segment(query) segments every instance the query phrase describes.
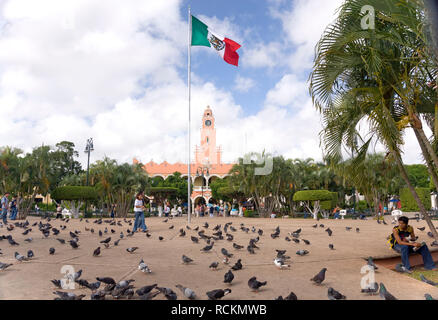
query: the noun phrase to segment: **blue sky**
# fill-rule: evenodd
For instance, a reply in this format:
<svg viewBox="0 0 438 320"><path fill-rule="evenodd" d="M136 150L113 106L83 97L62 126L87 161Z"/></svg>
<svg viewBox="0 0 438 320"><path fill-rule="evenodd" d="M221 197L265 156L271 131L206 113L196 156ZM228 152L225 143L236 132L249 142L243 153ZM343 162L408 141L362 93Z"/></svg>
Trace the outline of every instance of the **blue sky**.
<svg viewBox="0 0 438 320"><path fill-rule="evenodd" d="M191 151L199 142L202 113L209 104L216 119L217 144L222 146L224 162L233 162L245 153L251 151L280 154L288 158L306 158L323 159L318 137L321 127L320 118L308 94L308 78L312 65L315 46L325 28L335 19L335 11L344 0L208 0L168 0L164 1L146 0L64 0L2 0L0 5L0 110L4 121L0 127L0 146L9 145L28 151L43 143L53 145L62 140L72 141L82 151L88 138L93 137L95 150L91 162L106 156L122 162L131 162L134 157L143 162L153 161L186 162L188 157L187 50L187 7L189 3L193 14L216 32L241 44L239 67L229 65L207 47L192 47L192 135ZM409 133L406 137L406 163L421 163L415 137ZM85 165L86 155L81 152L79 160Z"/></svg>

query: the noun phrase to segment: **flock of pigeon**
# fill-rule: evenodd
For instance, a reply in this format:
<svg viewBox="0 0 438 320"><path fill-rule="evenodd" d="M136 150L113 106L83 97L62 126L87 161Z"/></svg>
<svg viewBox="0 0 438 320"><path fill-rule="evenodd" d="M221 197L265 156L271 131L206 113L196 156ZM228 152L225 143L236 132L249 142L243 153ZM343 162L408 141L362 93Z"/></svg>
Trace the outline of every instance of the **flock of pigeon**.
<svg viewBox="0 0 438 320"><path fill-rule="evenodd" d="M134 285L135 279L129 279L118 281L110 277L97 277L91 282L82 278L82 269L68 276L68 280L77 283L80 287L90 289L90 300L104 300L108 297L115 299L133 299L150 300L160 294L170 301L178 299L177 293L170 288L157 286L158 284L147 285L136 289ZM80 239L81 231L77 230L71 231L66 230L70 219L58 219L44 218L30 225L29 221L19 222L5 226L1 223L0 228L5 228L9 232L20 232L26 236L37 229L41 232L43 238L53 237L63 245L68 243L73 251L80 247ZM190 239L195 244L199 244L203 240L206 244L199 250L204 253L211 252L216 243L223 241L232 242L233 249L238 252L246 247L235 242L235 237L239 231L228 221L223 227L219 224L211 229L207 221L203 226L192 228L188 226L179 230L178 237L185 237L190 232ZM116 233L115 226L121 227L132 226L132 221L124 219L116 221L115 219L104 220L100 218L91 222L87 219L80 219L85 225L85 232L98 235L100 240L97 248L93 250L92 256L96 257L102 255L102 246L107 250L111 246L119 246L121 240L125 239L125 235L122 230L115 241ZM242 222L239 229L246 234L254 234L254 238L250 239L246 249L251 255L260 249L259 242L264 233L263 229L249 228ZM57 290L52 293L56 295L55 300L82 300L87 295L61 291L63 287L63 279L52 279L52 283ZM383 283L373 283L360 291L365 294L372 295L379 294L383 300L397 300L386 288ZM290 256L286 256L286 250L277 250L273 262L278 269L290 269ZM237 259L225 274L223 283L230 287L235 277L235 273L243 268L242 259ZM300 237L301 228L287 234L284 239L288 242L303 243L307 246L311 245L309 240ZM233 291L229 288L218 288L205 293L210 300L219 300ZM255 275L247 281L248 289L257 292L268 285L267 281L259 281ZM176 287L186 299L200 299L193 290L177 283ZM331 300L343 300L347 297L330 286L327 290L327 297ZM310 279L310 282L316 285L321 285L325 279L327 268L322 268L320 272ZM31 249L25 255L15 251L14 256L18 263L31 260L35 255ZM222 264L230 265L230 259L237 253L231 253L226 249L222 247L220 251L223 257ZM12 235L0 235L0 244L6 240L12 246L19 248L19 244L14 239ZM153 273L149 267L142 258L138 265L138 271L145 273ZM290 292L286 297L279 296L274 300L297 300L298 298L294 292ZM193 263L193 259L183 254L181 258L183 264L187 265ZM273 239L280 238L280 228L279 226L269 235ZM4 271L14 264L0 262L0 271ZM218 270L220 261L214 261L208 266L212 270ZM308 250L301 249L295 252L299 257L309 254ZM370 256L367 264L375 270L379 269ZM59 234L69 231L69 240L62 239ZM125 250L130 254L134 253L139 247L129 247ZM438 285L421 275L423 281L434 286ZM128 228L126 232L126 237L134 237L134 233ZM50 222L61 220L59 229L55 227ZM49 255L54 255L56 251L52 246L48 249ZM331 237L334 231L326 227L325 232ZM323 224L316 223L313 228L325 228ZM32 236L23 240L29 243L33 241ZM105 224L104 231L100 230L95 231L94 228L103 228L102 224ZM150 238L152 233L148 230L145 237ZM426 299L433 300L430 294L425 294ZM334 245L329 243L329 249L334 251ZM346 227L346 231L351 231L352 227ZM164 239L161 235L157 237L160 241ZM171 217L162 221L167 223ZM355 232L359 233L361 229L357 228ZM3 254L0 248L0 259ZM168 229L174 229L173 225Z"/></svg>

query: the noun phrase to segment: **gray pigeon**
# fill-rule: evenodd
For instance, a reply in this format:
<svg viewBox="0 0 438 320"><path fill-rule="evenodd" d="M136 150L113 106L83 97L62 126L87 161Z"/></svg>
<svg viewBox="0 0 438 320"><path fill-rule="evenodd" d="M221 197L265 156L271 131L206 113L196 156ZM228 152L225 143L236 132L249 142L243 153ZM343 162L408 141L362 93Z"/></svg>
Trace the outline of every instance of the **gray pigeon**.
<svg viewBox="0 0 438 320"><path fill-rule="evenodd" d="M81 300L87 295L81 294L82 295L77 295L71 292L63 292L57 291L52 293L58 295L60 300Z"/></svg>
<svg viewBox="0 0 438 320"><path fill-rule="evenodd" d="M305 250L301 250L303 249L299 250L295 253L298 255L303 256L309 253L309 251Z"/></svg>
<svg viewBox="0 0 438 320"><path fill-rule="evenodd" d="M9 267L13 265L14 264L1 263L0 261L0 270L5 270Z"/></svg>
<svg viewBox="0 0 438 320"><path fill-rule="evenodd" d="M28 250L27 255L28 258L30 259L34 257L34 254L32 250Z"/></svg>
<svg viewBox="0 0 438 320"><path fill-rule="evenodd" d="M17 252L15 252L14 256L16 257L14 258L20 262L29 260L28 259L28 258L22 255Z"/></svg>
<svg viewBox="0 0 438 320"><path fill-rule="evenodd" d="M225 296L226 295L232 292L231 289L223 289L225 290L220 289L216 289L208 292L206 292L206 294L210 300L218 300Z"/></svg>
<svg viewBox="0 0 438 320"><path fill-rule="evenodd" d="M347 297L343 295L339 292L330 287L328 290L328 298L331 300L345 300L346 298Z"/></svg>
<svg viewBox="0 0 438 320"><path fill-rule="evenodd" d="M252 290L257 291L258 291L260 287L265 286L267 283L267 281L261 282L257 280L255 276L253 277L251 277L248 281L248 285Z"/></svg>
<svg viewBox="0 0 438 320"><path fill-rule="evenodd" d="M233 279L234 279L234 275L230 269L224 276L224 283L229 283L230 285Z"/></svg>
<svg viewBox="0 0 438 320"><path fill-rule="evenodd" d="M182 291L185 297L186 297L191 300L192 300L196 299L196 295L194 291L192 289L184 287L181 285L177 284L176 287Z"/></svg>
<svg viewBox="0 0 438 320"><path fill-rule="evenodd" d="M208 252L213 248L214 242L212 242L211 245L208 245L201 249L200 251L207 252Z"/></svg>
<svg viewBox="0 0 438 320"><path fill-rule="evenodd" d="M431 296L431 295L426 293L425 295L424 295L426 300L437 300L435 299Z"/></svg>
<svg viewBox="0 0 438 320"><path fill-rule="evenodd" d="M312 278L310 280L317 284L321 284L324 280L325 278L325 274L327 270L327 268L323 268L319 273Z"/></svg>
<svg viewBox="0 0 438 320"><path fill-rule="evenodd" d="M217 270L217 268L219 264L219 262L214 262L210 264L209 268L215 270Z"/></svg>
<svg viewBox="0 0 438 320"><path fill-rule="evenodd" d="M190 258L184 255L182 255L182 260L184 264L188 264L194 261Z"/></svg>
<svg viewBox="0 0 438 320"><path fill-rule="evenodd" d="M379 294L382 299L387 300L398 300L398 299L394 297L391 293L389 293L383 283L380 283L380 290Z"/></svg>
<svg viewBox="0 0 438 320"><path fill-rule="evenodd" d="M222 254L227 257L230 258L234 255L232 254L231 254L224 248L222 248L221 251Z"/></svg>
<svg viewBox="0 0 438 320"><path fill-rule="evenodd" d="M52 255L55 253L55 248L51 247L49 250L49 254Z"/></svg>
<svg viewBox="0 0 438 320"><path fill-rule="evenodd" d="M329 244L329 248L332 250L334 250L334 245L333 244Z"/></svg>
<svg viewBox="0 0 438 320"><path fill-rule="evenodd" d="M375 269L373 270L378 270L378 267L375 265L373 260L371 256L368 258L368 262L367 264L372 267Z"/></svg>
<svg viewBox="0 0 438 320"><path fill-rule="evenodd" d="M131 247L129 248L128 248L125 250L132 254L133 253L139 248L137 247Z"/></svg>
<svg viewBox="0 0 438 320"><path fill-rule="evenodd" d="M427 279L423 274L420 274L420 277L421 281L422 281L428 284L433 286L437 286L438 284L438 283L432 281Z"/></svg>

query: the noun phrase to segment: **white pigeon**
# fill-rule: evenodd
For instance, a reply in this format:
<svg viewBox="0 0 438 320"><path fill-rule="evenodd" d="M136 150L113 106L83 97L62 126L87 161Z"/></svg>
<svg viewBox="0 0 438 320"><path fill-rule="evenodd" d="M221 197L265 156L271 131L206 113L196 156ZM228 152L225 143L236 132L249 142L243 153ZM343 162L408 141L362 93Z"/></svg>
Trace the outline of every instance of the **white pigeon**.
<svg viewBox="0 0 438 320"><path fill-rule="evenodd" d="M144 273L151 273L151 271L149 267L144 263L143 259L142 258L139 264L138 269Z"/></svg>
<svg viewBox="0 0 438 320"><path fill-rule="evenodd" d="M283 259L279 258L275 258L274 260L274 264L279 268L281 269L288 268L291 266L286 264L285 264Z"/></svg>

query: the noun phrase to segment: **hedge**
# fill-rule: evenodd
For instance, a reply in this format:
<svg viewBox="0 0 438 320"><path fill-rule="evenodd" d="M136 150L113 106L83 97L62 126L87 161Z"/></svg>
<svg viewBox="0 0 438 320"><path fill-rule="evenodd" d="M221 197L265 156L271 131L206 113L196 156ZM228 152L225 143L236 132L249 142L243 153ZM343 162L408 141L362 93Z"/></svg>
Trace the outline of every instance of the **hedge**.
<svg viewBox="0 0 438 320"><path fill-rule="evenodd" d="M327 190L302 190L304 191L299 191L295 193L293 197L293 201L323 201L328 200L332 201L333 197L332 192L331 192Z"/></svg>
<svg viewBox="0 0 438 320"><path fill-rule="evenodd" d="M418 206L414 198L408 188L403 188L401 189L400 190L400 199L402 207L402 211L409 212L418 212L419 210ZM424 205L426 210L430 210L431 208L431 204L430 189L428 188L415 188L416 191L421 200Z"/></svg>
<svg viewBox="0 0 438 320"><path fill-rule="evenodd" d="M330 200L321 201L320 205L321 209L325 210L329 210L333 209L337 206L338 202L338 193L336 192L330 192L332 199Z"/></svg>
<svg viewBox="0 0 438 320"><path fill-rule="evenodd" d="M58 201L61 200L92 200L97 199L98 195L94 187L80 186L62 186L64 187L59 187L55 189L51 195L52 198Z"/></svg>

